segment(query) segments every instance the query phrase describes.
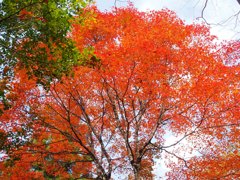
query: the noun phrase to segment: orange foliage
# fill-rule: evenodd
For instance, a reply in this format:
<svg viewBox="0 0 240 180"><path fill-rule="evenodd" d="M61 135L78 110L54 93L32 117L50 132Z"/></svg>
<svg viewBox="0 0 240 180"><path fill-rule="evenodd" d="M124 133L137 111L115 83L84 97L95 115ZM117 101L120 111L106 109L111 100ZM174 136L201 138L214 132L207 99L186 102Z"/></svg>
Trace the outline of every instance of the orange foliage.
<svg viewBox="0 0 240 180"><path fill-rule="evenodd" d="M33 13L29 11L26 10L26 9L22 9L24 10L21 10L18 16L19 16L20 20L24 20L28 18L33 16Z"/></svg>
<svg viewBox="0 0 240 180"><path fill-rule="evenodd" d="M104 179L109 179L114 175L123 175L136 179L153 177L152 170L154 157L162 152L179 157L180 161L190 164L186 172L184 166L170 165L177 171L169 172L169 179L182 176L190 178L195 177L193 166L205 168L201 171L205 179L218 177L219 171L210 169L223 167L215 159L211 159L209 155L221 151L221 157L224 158L224 151L217 142L225 142L224 146L235 144L239 136L239 66L227 66L223 64L224 51L218 51L217 46L213 43L214 37L210 36L208 28L200 25L186 25L172 12L167 10L144 13L130 7L124 9L116 9L112 12L100 12L94 8L89 9L95 13L96 17L84 25L73 24L72 37L75 41L79 50L89 47L94 48L94 52L101 61L95 68L83 67L76 67L74 71L75 77L64 77L61 82L54 82L48 92L36 87L20 72L19 76L20 80L14 83L17 98L13 107L3 115L4 122L10 122L13 129L16 122L22 124L30 123L31 132L28 137L30 141L17 148L11 150L12 155L19 155L21 160L13 164L14 169L1 163L3 170L2 176L16 177L19 167L26 170L26 176L40 178L46 177L75 178L84 177ZM165 141L164 136L170 132L179 135L184 135L183 139L188 139L198 151L199 144L211 144L209 149L202 159L194 158L188 161L170 150L181 141L168 146L164 145ZM238 166L235 162L237 153L227 155L225 166L231 162L232 165L229 172ZM212 165L212 167L206 167L206 162ZM202 140L205 135L211 137ZM222 46L226 51L229 46ZM18 123L15 129L20 130Z"/></svg>

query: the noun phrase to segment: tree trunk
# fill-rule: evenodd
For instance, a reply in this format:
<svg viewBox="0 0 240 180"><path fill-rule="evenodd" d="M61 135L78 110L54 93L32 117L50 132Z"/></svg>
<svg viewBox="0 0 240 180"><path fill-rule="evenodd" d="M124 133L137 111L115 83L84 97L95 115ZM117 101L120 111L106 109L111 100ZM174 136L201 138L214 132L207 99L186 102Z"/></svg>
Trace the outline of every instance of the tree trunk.
<svg viewBox="0 0 240 180"><path fill-rule="evenodd" d="M137 164L137 163L133 165L134 171L134 180L140 180L140 164Z"/></svg>

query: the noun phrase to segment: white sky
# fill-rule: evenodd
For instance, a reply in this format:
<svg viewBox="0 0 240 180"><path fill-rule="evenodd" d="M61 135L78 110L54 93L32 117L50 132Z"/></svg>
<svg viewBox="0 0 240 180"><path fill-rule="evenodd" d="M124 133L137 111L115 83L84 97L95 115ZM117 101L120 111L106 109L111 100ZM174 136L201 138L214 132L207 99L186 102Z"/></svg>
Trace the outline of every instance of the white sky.
<svg viewBox="0 0 240 180"><path fill-rule="evenodd" d="M234 15L240 10L240 6L237 2L237 0L208 0L208 5L204 12L204 16L207 21L212 24L211 29L212 34L217 35L221 39L240 39L240 13L239 16L239 21ZM201 16L201 10L203 9L205 0L131 0L135 7L141 11L154 10L160 10L164 8L167 8L176 12L179 17L185 20L188 24L194 21L199 22L203 20L196 20L196 18ZM96 0L97 6L102 10L110 10L114 5L115 0ZM124 6L128 5L127 0L120 0L116 2L117 6L118 7ZM213 25L218 23L222 25ZM227 22L224 21L230 18ZM235 22L238 21L238 23Z"/></svg>

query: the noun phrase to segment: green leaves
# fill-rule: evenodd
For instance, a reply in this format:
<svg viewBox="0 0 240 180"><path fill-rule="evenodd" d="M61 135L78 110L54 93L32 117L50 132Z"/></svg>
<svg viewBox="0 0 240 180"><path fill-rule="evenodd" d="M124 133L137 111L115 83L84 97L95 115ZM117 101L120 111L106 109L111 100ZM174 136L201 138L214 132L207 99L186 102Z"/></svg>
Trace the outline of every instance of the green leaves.
<svg viewBox="0 0 240 180"><path fill-rule="evenodd" d="M0 63L0 67L10 67L10 71L7 73L9 78L13 77L14 68L17 66L19 68L25 68L30 77L34 76L37 78L37 82L47 87L53 78L61 78L62 75L70 73L73 66L79 63L79 53L76 49L73 41L67 37L71 27L70 20L77 15L81 15L82 9L92 0L62 0L58 1L50 0L4 0L0 4ZM0 77L3 77L3 68L0 68Z"/></svg>

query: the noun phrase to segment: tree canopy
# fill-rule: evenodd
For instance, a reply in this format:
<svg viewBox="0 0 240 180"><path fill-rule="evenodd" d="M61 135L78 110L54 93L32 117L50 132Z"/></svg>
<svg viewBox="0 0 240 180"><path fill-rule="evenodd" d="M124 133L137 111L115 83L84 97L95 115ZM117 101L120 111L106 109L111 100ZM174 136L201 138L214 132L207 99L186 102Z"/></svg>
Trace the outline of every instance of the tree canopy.
<svg viewBox="0 0 240 180"><path fill-rule="evenodd" d="M34 76L37 78L37 83L43 85L47 88L53 79L59 79L64 75L70 74L73 66L80 64L83 60L81 53L76 50L73 40L67 37L70 31L72 19L77 15L80 17L79 22L84 7L91 1L89 0L62 0L58 1L52 0L4 0L0 2L0 58L0 73L1 83L0 93L1 101L5 104L5 108L8 108L5 95L9 89L8 84L14 76L14 68L25 68L30 78Z"/></svg>
<svg viewBox="0 0 240 180"><path fill-rule="evenodd" d="M238 43L219 45L215 44L215 37L211 36L207 27L195 24L187 25L172 12L167 10L146 12L140 12L132 7L114 9L112 12L100 12L94 6L83 12L94 12L94 20L86 20L81 24L73 22L71 37L76 43L79 52L90 47L99 61L74 68L74 77L64 76L61 81L52 81L49 92L34 85L37 78L28 79L26 70L15 70L16 81L12 81L12 92L8 94L11 106L1 117L2 150L6 155L0 163L2 177L15 178L51 178L76 179L80 178L107 179L118 177L132 179L154 179L153 169L154 161L161 158L163 153L168 155L168 164L171 170L167 175L169 179L175 179L180 177L188 179L239 177L239 164L235 162L239 157L239 78L239 66L234 66L234 60L239 57L233 53ZM165 144L168 139L164 136L170 133L176 135L178 141ZM183 157L179 152L185 150L192 153L192 158ZM187 150L183 147L179 146L183 140L187 140L190 145ZM177 158L178 162L171 162L171 157Z"/></svg>

